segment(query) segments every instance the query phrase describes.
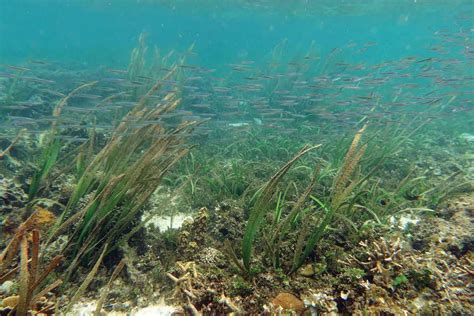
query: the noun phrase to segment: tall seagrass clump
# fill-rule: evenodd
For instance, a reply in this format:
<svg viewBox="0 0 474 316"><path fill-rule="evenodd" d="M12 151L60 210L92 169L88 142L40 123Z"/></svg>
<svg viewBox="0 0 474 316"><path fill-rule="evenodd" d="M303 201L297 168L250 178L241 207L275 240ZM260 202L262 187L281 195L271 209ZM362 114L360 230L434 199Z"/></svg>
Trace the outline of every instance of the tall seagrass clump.
<svg viewBox="0 0 474 316"><path fill-rule="evenodd" d="M51 241L73 223L76 223L73 231L69 233L69 240L64 250L72 259L68 270L70 274L82 259L90 263L93 258L97 259L120 245L136 232L140 226L131 224L157 187L165 173L181 158L189 152L189 146L184 145L184 139L198 122L185 122L170 130L163 128L160 116L175 109L180 102L175 93L169 93L156 105L148 107L149 99L161 89L162 80L159 80L137 103L118 125L106 145L92 160L82 174L64 212L60 217L50 236ZM171 77L173 69L165 78Z"/></svg>
<svg viewBox="0 0 474 316"><path fill-rule="evenodd" d="M331 194L328 198L326 204L311 195L319 174L319 168L315 168L312 179L307 187L285 216L279 207L280 202L278 200L273 223L268 223L264 223L265 215L271 210L278 184L291 167L305 154L311 150L320 147L320 145L303 148L274 175L261 190L260 194L251 210L249 220L247 224L242 243L242 263L237 256L228 242L225 247L230 257L246 276L251 275L252 250L260 228L265 224L268 229L259 240L263 243L265 250L265 258L271 261L274 268L282 269L281 254L286 251L283 242L298 219L301 224L297 232L297 236L294 247L294 253L292 262L287 263L288 273L293 273L302 265L321 239L329 226L334 222L335 218L341 218L345 212L350 212L353 206L355 188L365 182L373 170L359 180L357 176L360 162L367 148L367 144L360 145L361 139L366 127L365 126L356 133L331 186ZM310 196L316 206L304 207ZM319 207L322 212L315 213L311 211Z"/></svg>
<svg viewBox="0 0 474 316"><path fill-rule="evenodd" d="M371 173L359 180L356 179L356 175L359 164L367 148L367 144L360 145L361 138L367 126L365 126L357 132L345 156L342 164L333 181L329 203L325 204L315 197L311 198L322 208L323 215L317 224L310 232L308 237L308 229L303 228L299 235L294 256L291 272L295 272L304 262L313 250L316 245L322 238L328 226L332 223L333 219L343 211L351 211L353 204L348 202L355 188L368 178Z"/></svg>
<svg viewBox="0 0 474 316"><path fill-rule="evenodd" d="M242 243L242 251L243 267L245 271L250 272L252 251L253 245L258 232L264 220L265 215L271 208L271 202L277 190L277 186L282 178L301 157L310 151L320 146L318 145L313 147L307 146L303 147L300 151L277 172L267 183L263 188L261 193L251 211L249 220L246 227Z"/></svg>

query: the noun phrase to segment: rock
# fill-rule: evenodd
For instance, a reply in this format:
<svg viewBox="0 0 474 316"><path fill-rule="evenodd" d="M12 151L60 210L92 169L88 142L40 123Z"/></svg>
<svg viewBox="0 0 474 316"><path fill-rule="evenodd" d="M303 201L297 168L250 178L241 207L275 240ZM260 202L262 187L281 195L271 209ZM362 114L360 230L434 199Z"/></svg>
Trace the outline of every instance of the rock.
<svg viewBox="0 0 474 316"><path fill-rule="evenodd" d="M136 316L167 316L184 315L179 307L171 306L167 305L163 305L159 304L161 305L156 305L143 308L135 311L131 313L131 315Z"/></svg>
<svg viewBox="0 0 474 316"><path fill-rule="evenodd" d="M0 285L0 295L10 295L12 294L14 282L9 280Z"/></svg>
<svg viewBox="0 0 474 316"><path fill-rule="evenodd" d="M406 230L411 226L415 226L420 222L420 218L418 216L414 215L406 214L408 215L403 215L399 217L392 216L390 217L390 221L393 226L398 226L398 228L402 230Z"/></svg>
<svg viewBox="0 0 474 316"><path fill-rule="evenodd" d="M322 292L314 292L310 291L302 297L304 301L305 305L309 307L312 313L322 314L327 315L338 315L338 311L337 304L335 298Z"/></svg>
<svg viewBox="0 0 474 316"><path fill-rule="evenodd" d="M460 138L468 142L474 142L474 135L467 133L462 133L460 136Z"/></svg>
<svg viewBox="0 0 474 316"><path fill-rule="evenodd" d="M284 309L285 310L292 310L298 313L302 313L305 309L305 304L300 299L293 295L294 294L288 293L283 292L281 293L280 293L273 299L271 303L276 307L280 307Z"/></svg>
<svg viewBox="0 0 474 316"><path fill-rule="evenodd" d="M18 304L19 300L19 296L15 295L16 296L10 296L3 299L1 305L3 307L14 307Z"/></svg>
<svg viewBox="0 0 474 316"><path fill-rule="evenodd" d="M72 308L66 315L69 316L75 315L80 316L93 315L96 309L97 303L96 301L85 301L74 304Z"/></svg>
<svg viewBox="0 0 474 316"><path fill-rule="evenodd" d="M218 267L222 268L226 266L227 264L226 258L224 254L220 251L214 248L210 247L205 247L207 248L202 249L198 255L198 259L197 257L198 262L204 266Z"/></svg>
<svg viewBox="0 0 474 316"><path fill-rule="evenodd" d="M148 225L153 225L153 227L157 228L161 231L159 232L164 232L170 229L177 229L181 228L186 221L192 221L192 217L190 215L186 214L178 213L179 214L175 214L172 216L154 216L150 221L149 219ZM147 214L142 217L145 218L149 214Z"/></svg>
<svg viewBox="0 0 474 316"><path fill-rule="evenodd" d="M299 269L299 273L301 276L310 277L314 275L315 273L313 266L311 264L307 264Z"/></svg>
<svg viewBox="0 0 474 316"><path fill-rule="evenodd" d="M350 292L348 291L342 291L340 292L340 296L343 300L347 300L349 297Z"/></svg>
<svg viewBox="0 0 474 316"><path fill-rule="evenodd" d="M13 210L21 208L25 206L28 198L26 193L23 190L20 184L14 179L6 178L0 174L0 209L2 212L7 214Z"/></svg>

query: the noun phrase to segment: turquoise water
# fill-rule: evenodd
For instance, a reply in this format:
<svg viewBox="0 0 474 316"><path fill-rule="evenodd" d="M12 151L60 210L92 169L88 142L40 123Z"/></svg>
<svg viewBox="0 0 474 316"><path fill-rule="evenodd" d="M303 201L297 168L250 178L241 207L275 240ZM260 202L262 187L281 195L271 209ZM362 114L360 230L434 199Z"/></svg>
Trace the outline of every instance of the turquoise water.
<svg viewBox="0 0 474 316"><path fill-rule="evenodd" d="M263 1L260 6L244 1L225 1L225 5L218 1L33 1L2 1L0 13L0 32L1 36L0 57L5 63L20 62L29 58L72 61L85 64L115 66L128 64L130 51L135 46L139 33L147 32L150 44L157 45L164 50L182 51L196 42L196 60L201 66L216 67L243 59L259 61L282 39L288 39L288 53L292 54L306 50L311 41L315 41L319 51L325 53L353 42L360 46L368 42L374 42L378 44L357 57L365 61L381 61L411 55L427 54L427 46L436 44L435 32L444 31L454 34L463 31L472 41L472 23L473 5L471 1L385 1L381 3L366 1L338 1L332 2L310 1L297 1L292 5L271 1Z"/></svg>

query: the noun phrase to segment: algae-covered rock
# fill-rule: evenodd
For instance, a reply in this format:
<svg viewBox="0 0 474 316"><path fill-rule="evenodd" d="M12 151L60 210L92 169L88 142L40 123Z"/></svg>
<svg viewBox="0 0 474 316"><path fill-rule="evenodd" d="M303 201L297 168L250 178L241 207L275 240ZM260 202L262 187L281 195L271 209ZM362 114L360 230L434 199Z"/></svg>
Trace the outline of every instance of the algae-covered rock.
<svg viewBox="0 0 474 316"><path fill-rule="evenodd" d="M0 175L0 208L3 212L7 213L15 208L21 208L25 206L27 200L27 196L22 187L20 183L14 179L6 178L2 175Z"/></svg>
<svg viewBox="0 0 474 316"><path fill-rule="evenodd" d="M316 292L310 291L303 295L302 297L306 306L310 308L312 314L317 314L324 313L324 315L337 315L338 310L336 300L332 295L329 295L323 292Z"/></svg>
<svg viewBox="0 0 474 316"><path fill-rule="evenodd" d="M313 266L311 264L307 264L299 269L298 273L302 276L309 277L313 276L315 273Z"/></svg>

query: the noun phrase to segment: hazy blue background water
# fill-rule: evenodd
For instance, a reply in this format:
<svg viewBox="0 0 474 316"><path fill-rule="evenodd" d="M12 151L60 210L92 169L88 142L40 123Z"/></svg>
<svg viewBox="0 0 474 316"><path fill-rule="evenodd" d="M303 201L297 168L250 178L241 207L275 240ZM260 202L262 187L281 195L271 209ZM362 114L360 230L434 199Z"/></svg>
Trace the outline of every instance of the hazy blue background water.
<svg viewBox="0 0 474 316"><path fill-rule="evenodd" d="M336 47L341 47L351 41L362 43L374 40L378 45L360 57L375 62L423 53L426 47L433 44L433 33L439 30L455 31L467 26L460 24L460 16L470 16L473 12L474 1L400 1L390 0L380 1L377 9L367 6L354 12L337 12L337 4L332 14L314 12L318 1L309 1L308 5L313 11L309 14L295 14L285 7L278 8L278 4L257 9L242 8L242 3L237 2L217 7L210 1L205 5L196 6L199 1L181 1L176 6L172 0L167 3L145 3L133 1L2 0L0 6L0 58L2 63L19 63L29 58L62 61L73 61L89 65L125 66L128 62L132 48L136 46L138 35L143 31L148 32L148 43L157 45L166 52L172 49L182 52L195 41L197 55L193 61L203 66L213 67L243 59L260 60L282 39L287 38L292 53L307 49L313 39L321 52L327 52ZM305 12L305 5L301 3L299 12ZM350 60L356 57L346 56Z"/></svg>

